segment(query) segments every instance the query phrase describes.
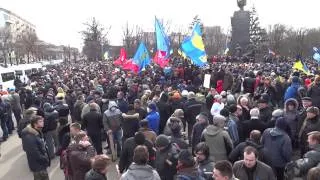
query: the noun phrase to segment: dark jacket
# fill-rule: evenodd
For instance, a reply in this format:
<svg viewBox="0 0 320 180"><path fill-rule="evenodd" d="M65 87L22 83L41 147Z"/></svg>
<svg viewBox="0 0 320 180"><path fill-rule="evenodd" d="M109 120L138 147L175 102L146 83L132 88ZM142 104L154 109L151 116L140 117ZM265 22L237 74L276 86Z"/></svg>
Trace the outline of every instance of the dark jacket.
<svg viewBox="0 0 320 180"><path fill-rule="evenodd" d="M182 168L177 171L176 180L185 180L186 178L190 178L192 180L198 180L201 175L197 168L195 167L190 167L186 168Z"/></svg>
<svg viewBox="0 0 320 180"><path fill-rule="evenodd" d="M301 127L301 128L298 133L300 133L301 130L301 136L299 138L300 142L300 146L304 146L306 147L308 146L307 139L308 138L307 134L313 131L319 131L320 129L320 120L318 116L314 117L316 118L310 119L306 119L305 117L304 121L306 121L306 123L304 127ZM303 122L302 123L303 125Z"/></svg>
<svg viewBox="0 0 320 180"><path fill-rule="evenodd" d="M85 178L85 180L107 180L106 176L92 169L90 171L86 173Z"/></svg>
<svg viewBox="0 0 320 180"><path fill-rule="evenodd" d="M70 143L71 139L70 135L70 131L69 124L68 124L64 126L59 129L58 134L59 147L56 151L56 155L61 155L62 151L66 150Z"/></svg>
<svg viewBox="0 0 320 180"><path fill-rule="evenodd" d="M31 125L28 125L27 127L22 130L22 143L23 149L26 153L29 167L32 172L38 172L44 170L46 170L50 165L50 161L46 145L43 136L42 132L39 131L31 127Z"/></svg>
<svg viewBox="0 0 320 180"><path fill-rule="evenodd" d="M267 165L263 163L258 160L255 169L253 177L254 180L276 180L276 178L273 172L272 168ZM244 160L239 160L241 161L237 161L233 166L233 172L235 177L241 180L247 180L248 178L248 176L246 172L246 168L244 164Z"/></svg>
<svg viewBox="0 0 320 180"><path fill-rule="evenodd" d="M285 112L284 116L290 128L291 132L292 139L293 138L297 138L298 132L298 119L299 121L298 113L298 109L299 105L297 100L290 98L292 99L288 99L285 103ZM295 107L295 109L291 111L289 111L288 107L288 103L292 103L290 102L294 103Z"/></svg>
<svg viewBox="0 0 320 180"><path fill-rule="evenodd" d="M306 175L310 169L317 166L320 162L320 144L317 144L312 150L307 152L302 159L297 160L296 163L297 166L300 171L300 175Z"/></svg>
<svg viewBox="0 0 320 180"><path fill-rule="evenodd" d="M289 162L290 162L292 154L292 147L291 140L287 133L284 131L278 128L269 128L264 131L264 132L261 139L261 143L264 147L265 157L271 162L266 162L272 167L278 167L283 168Z"/></svg>
<svg viewBox="0 0 320 180"><path fill-rule="evenodd" d="M243 122L243 127L245 127L244 134L245 132L245 137L249 137L251 131L254 130L259 130L262 134L264 131L268 126L268 124L264 122L259 119L251 119Z"/></svg>
<svg viewBox="0 0 320 180"><path fill-rule="evenodd" d="M66 104L62 102L58 102L57 105L54 106L54 109L58 111L59 115L59 117L64 117L68 116L70 112L69 110L69 106Z"/></svg>
<svg viewBox="0 0 320 180"><path fill-rule="evenodd" d="M255 79L250 77L245 77L243 82L243 86L244 90L243 89L244 94L249 93L253 94L254 93Z"/></svg>
<svg viewBox="0 0 320 180"><path fill-rule="evenodd" d="M175 143L180 149L188 149L189 145L188 147L188 143L181 137L177 137L171 136L169 138L171 143Z"/></svg>
<svg viewBox="0 0 320 180"><path fill-rule="evenodd" d="M191 139L192 150L193 149L195 148L197 144L201 142L201 136L203 131L207 126L208 124L207 123L203 123L197 122L193 127Z"/></svg>
<svg viewBox="0 0 320 180"><path fill-rule="evenodd" d="M87 130L88 134L100 134L103 129L102 115L95 110L91 110L90 112L84 115L83 120L83 128Z"/></svg>
<svg viewBox="0 0 320 180"><path fill-rule="evenodd" d="M263 162L264 156L263 150L263 146L249 139L246 140L246 141L239 144L235 147L229 155L229 160L233 163L239 160L243 160L243 156L244 150L247 146L251 146L257 149L259 153L259 160Z"/></svg>
<svg viewBox="0 0 320 180"><path fill-rule="evenodd" d="M160 151L158 150L156 153L155 167L160 176L161 180L172 180L177 171L176 169L178 158L178 154L179 152L177 148L171 144L169 144L166 148Z"/></svg>
<svg viewBox="0 0 320 180"><path fill-rule="evenodd" d="M312 101L312 104L317 107L320 108L320 85L313 84L309 89L307 93L308 97L311 97Z"/></svg>
<svg viewBox="0 0 320 180"><path fill-rule="evenodd" d="M200 161L198 165L198 169L201 173L201 177L202 176L207 180L213 180L212 175L213 175L213 171L215 163L209 159L207 159L205 160L201 162Z"/></svg>
<svg viewBox="0 0 320 180"><path fill-rule="evenodd" d="M82 110L85 105L86 104L82 101L77 100L74 105L74 111L73 109L74 115L74 117L76 121L81 122L82 118L81 117Z"/></svg>
<svg viewBox="0 0 320 180"><path fill-rule="evenodd" d="M44 116L45 114L44 121L44 128L42 130L43 133L47 133L45 132L56 130L58 123L58 121L59 115L57 111L53 109L53 107L49 104L45 103L44 106Z"/></svg>
<svg viewBox="0 0 320 180"><path fill-rule="evenodd" d="M122 126L123 132L123 137L126 138L133 137L135 134L139 129L139 118L127 117L123 117L123 122ZM128 115L132 115L133 112L130 112L129 110Z"/></svg>
<svg viewBox="0 0 320 180"><path fill-rule="evenodd" d="M94 147L91 145L87 147L82 147L81 145L77 144L73 144L69 146L67 152L68 161L70 164L72 180L84 180L85 178L86 173L91 169L91 163L90 159L94 157L96 153Z"/></svg>
<svg viewBox="0 0 320 180"><path fill-rule="evenodd" d="M185 104L184 107L183 111L184 109L184 115L186 122L187 122L192 125L196 123L196 117L201 111L203 105L199 102L198 103L195 99L191 98L193 99L189 99Z"/></svg>
<svg viewBox="0 0 320 180"><path fill-rule="evenodd" d="M121 153L119 163L119 169L120 173L121 173L125 172L133 161L134 150L138 145L135 140L134 137L130 137L132 138L129 138L124 142ZM145 139L144 145L148 148L149 154L149 165L153 166L154 161L155 157L155 152L153 148L153 144L150 141L146 140Z"/></svg>
<svg viewBox="0 0 320 180"><path fill-rule="evenodd" d="M272 111L270 107L267 107L263 109L260 109L260 118L259 118L262 122L267 123L271 120L272 116Z"/></svg>
<svg viewBox="0 0 320 180"><path fill-rule="evenodd" d="M118 99L117 102L117 104L119 108L122 113L127 113L128 111L128 103L123 99Z"/></svg>
<svg viewBox="0 0 320 180"><path fill-rule="evenodd" d="M166 123L169 118L171 114L171 109L167 101L168 101L168 96L164 93L163 93L160 98L159 102L156 104L158 108L160 116L159 133L162 134L165 127Z"/></svg>

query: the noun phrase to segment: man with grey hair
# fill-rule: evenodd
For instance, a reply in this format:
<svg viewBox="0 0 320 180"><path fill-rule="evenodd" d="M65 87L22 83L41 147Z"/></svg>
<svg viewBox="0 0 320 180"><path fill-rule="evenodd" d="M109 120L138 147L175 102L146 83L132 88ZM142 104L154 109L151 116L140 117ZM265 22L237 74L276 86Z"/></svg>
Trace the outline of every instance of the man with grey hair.
<svg viewBox="0 0 320 180"><path fill-rule="evenodd" d="M210 152L210 157L213 161L228 160L228 156L230 152L231 152L233 148L233 144L231 139L227 131L225 131L224 126L225 126L226 118L220 115L215 115L213 118L213 124L208 126L203 132L202 135L202 141L207 142L205 143L209 146Z"/></svg>

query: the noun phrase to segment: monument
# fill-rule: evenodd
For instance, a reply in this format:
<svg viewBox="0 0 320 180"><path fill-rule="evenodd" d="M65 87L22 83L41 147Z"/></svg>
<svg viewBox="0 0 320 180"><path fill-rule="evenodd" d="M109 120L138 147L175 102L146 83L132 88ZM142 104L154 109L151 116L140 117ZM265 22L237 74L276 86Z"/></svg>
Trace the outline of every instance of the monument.
<svg viewBox="0 0 320 180"><path fill-rule="evenodd" d="M250 25L250 12L244 10L244 6L246 6L246 0L237 0L238 8L239 6L240 10L234 12L233 18L232 16L231 19L232 33L231 42L231 53L234 55L239 57L242 56L243 51L242 50L247 48L247 47L250 43L249 29Z"/></svg>

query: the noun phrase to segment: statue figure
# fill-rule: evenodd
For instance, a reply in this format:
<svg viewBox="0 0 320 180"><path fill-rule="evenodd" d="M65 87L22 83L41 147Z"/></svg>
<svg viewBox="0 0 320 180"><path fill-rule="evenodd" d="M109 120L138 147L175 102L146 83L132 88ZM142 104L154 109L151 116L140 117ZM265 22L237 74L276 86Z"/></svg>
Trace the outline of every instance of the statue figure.
<svg viewBox="0 0 320 180"><path fill-rule="evenodd" d="M238 7L239 7L242 12L244 10L244 6L246 6L246 0L237 0Z"/></svg>

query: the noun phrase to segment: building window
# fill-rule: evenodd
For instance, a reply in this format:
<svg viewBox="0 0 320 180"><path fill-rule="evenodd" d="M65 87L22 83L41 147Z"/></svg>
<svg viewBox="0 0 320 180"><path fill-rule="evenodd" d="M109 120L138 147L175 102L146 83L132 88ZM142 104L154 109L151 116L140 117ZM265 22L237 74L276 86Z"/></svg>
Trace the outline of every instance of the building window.
<svg viewBox="0 0 320 180"><path fill-rule="evenodd" d="M7 73L1 73L3 83L4 82L5 82L9 81L14 80L15 77L14 72L9 72Z"/></svg>

